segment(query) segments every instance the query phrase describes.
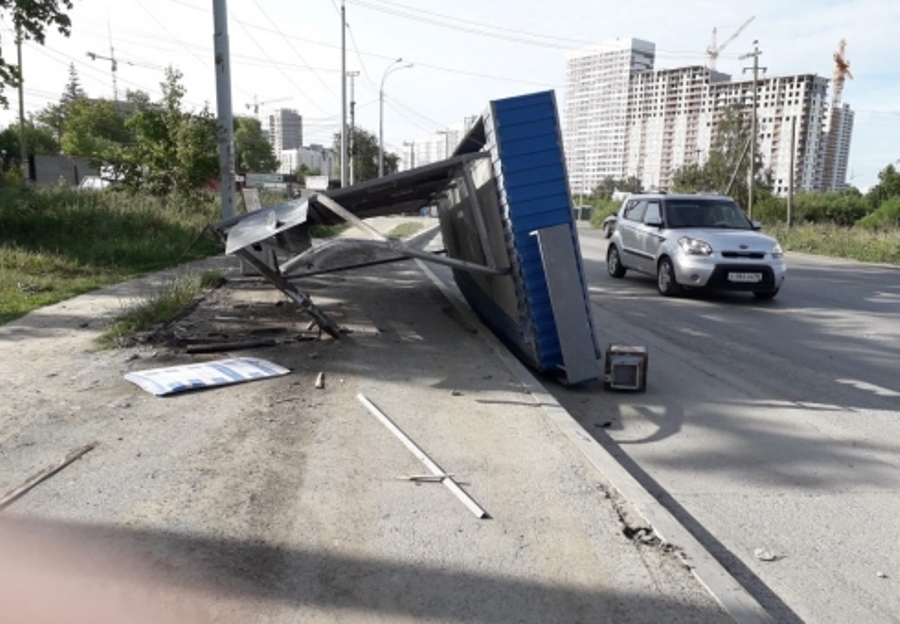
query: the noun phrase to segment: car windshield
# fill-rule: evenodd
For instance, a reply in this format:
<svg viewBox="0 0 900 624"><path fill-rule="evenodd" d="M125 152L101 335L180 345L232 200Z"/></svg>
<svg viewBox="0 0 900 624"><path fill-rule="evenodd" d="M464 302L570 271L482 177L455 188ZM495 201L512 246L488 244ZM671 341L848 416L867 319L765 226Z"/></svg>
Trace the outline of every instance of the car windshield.
<svg viewBox="0 0 900 624"><path fill-rule="evenodd" d="M752 225L742 211L733 201L717 199L668 199L665 204L665 215L667 226L671 228L709 228L752 229Z"/></svg>

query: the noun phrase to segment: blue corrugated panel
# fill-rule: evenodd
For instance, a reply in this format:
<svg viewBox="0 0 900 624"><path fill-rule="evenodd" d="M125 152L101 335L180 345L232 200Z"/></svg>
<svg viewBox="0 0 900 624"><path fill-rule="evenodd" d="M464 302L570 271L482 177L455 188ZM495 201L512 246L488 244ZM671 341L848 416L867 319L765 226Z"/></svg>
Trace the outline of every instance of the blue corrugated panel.
<svg viewBox="0 0 900 624"><path fill-rule="evenodd" d="M529 234L534 230L572 222L569 192L555 101L552 91L492 102L490 114L485 117L486 137L495 162L495 173L509 223L507 227L513 233L512 252L517 255L518 274L525 297L526 317L531 321L533 337L538 353L537 369L548 370L562 365L562 356L537 240Z"/></svg>

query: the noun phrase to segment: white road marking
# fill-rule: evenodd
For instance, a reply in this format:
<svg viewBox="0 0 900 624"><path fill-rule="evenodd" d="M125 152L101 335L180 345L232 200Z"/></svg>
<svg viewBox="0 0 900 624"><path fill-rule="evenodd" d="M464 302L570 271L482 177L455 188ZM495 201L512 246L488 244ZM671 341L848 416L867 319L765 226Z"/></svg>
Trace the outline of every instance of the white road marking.
<svg viewBox="0 0 900 624"><path fill-rule="evenodd" d="M836 382L839 383L853 386L861 390L868 391L880 396L889 397L900 397L900 393L877 385L862 381L850 379L837 379Z"/></svg>

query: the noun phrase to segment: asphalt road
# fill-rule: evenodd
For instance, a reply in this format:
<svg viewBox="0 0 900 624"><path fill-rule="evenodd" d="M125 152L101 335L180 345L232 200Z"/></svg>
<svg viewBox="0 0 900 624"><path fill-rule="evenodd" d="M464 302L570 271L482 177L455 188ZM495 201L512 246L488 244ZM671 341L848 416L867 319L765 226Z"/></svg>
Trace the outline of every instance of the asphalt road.
<svg viewBox="0 0 900 624"><path fill-rule="evenodd" d="M600 389L556 390L559 400L655 494L755 596L781 622L900 622L900 354L900 270L891 267L788 253L788 280L775 300L761 303L748 294L691 294L674 300L659 296L653 279L629 273L623 281L608 277L605 264L606 241L597 230L581 228L580 239L600 343L636 344L649 346L649 388L644 394L604 392Z"/></svg>

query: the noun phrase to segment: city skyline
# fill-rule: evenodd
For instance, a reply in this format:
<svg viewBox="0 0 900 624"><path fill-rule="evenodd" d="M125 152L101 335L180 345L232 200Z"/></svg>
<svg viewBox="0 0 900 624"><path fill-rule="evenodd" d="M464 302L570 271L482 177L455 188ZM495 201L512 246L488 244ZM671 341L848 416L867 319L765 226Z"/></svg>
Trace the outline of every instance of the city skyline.
<svg viewBox="0 0 900 624"><path fill-rule="evenodd" d="M480 113L490 100L554 88L562 110L566 52L604 40L632 35L657 43L656 67L661 69L705 64L711 30L717 27L720 43L754 13L756 19L718 57L718 69L737 78L748 62L738 59L758 40L769 75L816 74L830 79L834 49L844 36L855 79L847 82L843 98L856 112L847 182L864 188L876 183L878 172L898 158L894 146L900 133L900 110L895 110L900 92L900 76L889 60L900 47L889 30L900 18L900 7L884 1L838 2L823 7L814 2L763 3L751 9L736 3L720 3L713 8L699 0L680 3L677 7L650 1L639 13L609 2L587 7L573 0L564 0L551 6L500 0L487 6L466 0L451 8L435 1L423 1L415 6L379 0L375 2L347 1L347 69L356 72L357 125L374 132L378 126L378 87L385 69L400 56L414 65L410 70L392 73L385 82L384 133L386 146L398 151L404 143L445 128L466 116ZM28 41L24 46L26 110L35 111L58 99L66 82L69 63L73 63L89 96L112 98L111 63L88 58L87 52L110 56L110 41L118 61L118 90L141 88L157 98L164 66L172 65L184 73L187 105L200 108L206 101L215 112L211 3L198 0L160 0L153 8L134 0L75 3L71 39L49 32L44 48ZM306 142L329 145L340 124L340 2L328 0L305 3L301 12L284 0L233 0L229 3L234 113L253 115L252 104L277 101L303 115ZM0 44L7 58L15 58L8 20L0 22ZM14 105L0 114L3 127L16 120L15 90L5 90Z"/></svg>

